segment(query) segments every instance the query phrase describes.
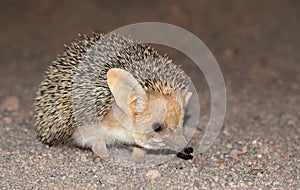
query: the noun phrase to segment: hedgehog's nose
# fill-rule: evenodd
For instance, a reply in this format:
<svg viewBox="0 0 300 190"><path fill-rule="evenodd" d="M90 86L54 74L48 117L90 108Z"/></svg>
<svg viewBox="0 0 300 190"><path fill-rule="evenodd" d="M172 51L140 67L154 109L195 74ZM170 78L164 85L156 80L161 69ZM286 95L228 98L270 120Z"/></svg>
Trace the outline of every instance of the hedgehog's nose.
<svg viewBox="0 0 300 190"><path fill-rule="evenodd" d="M189 154L193 153L193 147L185 147L183 150L184 153Z"/></svg>
<svg viewBox="0 0 300 190"><path fill-rule="evenodd" d="M193 147L186 147L182 150L184 151L179 152L175 155L178 155L176 156L182 159L187 160L193 159L193 155L191 155L193 152Z"/></svg>

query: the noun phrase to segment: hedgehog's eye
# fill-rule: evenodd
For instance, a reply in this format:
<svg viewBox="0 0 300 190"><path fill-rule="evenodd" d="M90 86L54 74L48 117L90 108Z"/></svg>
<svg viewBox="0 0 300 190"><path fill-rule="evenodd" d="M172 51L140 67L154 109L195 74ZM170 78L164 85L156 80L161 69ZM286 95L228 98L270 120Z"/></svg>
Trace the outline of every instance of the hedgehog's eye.
<svg viewBox="0 0 300 190"><path fill-rule="evenodd" d="M162 131L163 127L163 126L160 122L156 122L154 123L153 123L152 127L154 132L158 132Z"/></svg>

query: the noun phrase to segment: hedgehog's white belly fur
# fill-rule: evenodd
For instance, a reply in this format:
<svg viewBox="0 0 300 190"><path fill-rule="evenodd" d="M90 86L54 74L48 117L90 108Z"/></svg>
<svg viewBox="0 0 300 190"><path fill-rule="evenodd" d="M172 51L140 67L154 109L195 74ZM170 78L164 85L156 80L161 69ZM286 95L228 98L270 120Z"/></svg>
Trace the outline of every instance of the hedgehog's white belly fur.
<svg viewBox="0 0 300 190"><path fill-rule="evenodd" d="M127 129L123 128L123 130L111 128L107 128L106 126L94 124L94 125L78 127L76 131L74 132L72 137L73 137L75 144L81 147L91 147L94 142L101 141L105 141L108 146L117 142L128 144L130 145L135 143L134 137L131 135Z"/></svg>

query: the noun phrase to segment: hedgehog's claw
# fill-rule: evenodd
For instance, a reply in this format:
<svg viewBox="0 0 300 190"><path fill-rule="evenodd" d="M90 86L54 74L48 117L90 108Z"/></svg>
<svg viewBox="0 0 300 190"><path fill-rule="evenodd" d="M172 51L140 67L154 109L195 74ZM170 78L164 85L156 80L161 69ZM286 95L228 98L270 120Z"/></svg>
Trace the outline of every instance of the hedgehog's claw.
<svg viewBox="0 0 300 190"><path fill-rule="evenodd" d="M104 141L98 141L94 143L93 142L92 149L92 157L94 162L97 158L98 158L102 160L102 159L104 160L109 158L109 155L107 151L106 144Z"/></svg>

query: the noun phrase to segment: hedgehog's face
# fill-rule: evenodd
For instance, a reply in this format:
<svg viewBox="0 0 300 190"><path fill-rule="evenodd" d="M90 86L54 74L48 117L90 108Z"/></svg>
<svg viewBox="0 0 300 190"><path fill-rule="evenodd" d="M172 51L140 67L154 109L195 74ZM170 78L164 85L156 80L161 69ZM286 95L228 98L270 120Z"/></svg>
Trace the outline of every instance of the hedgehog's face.
<svg viewBox="0 0 300 190"><path fill-rule="evenodd" d="M186 145L186 141L182 133L183 132L182 127L184 114L185 102L182 96L178 93L165 96L155 93L147 93L148 101L148 108L146 108L144 112L138 113L135 116L135 123L133 127L133 131L137 144L146 148L156 149L163 148L181 149Z"/></svg>
<svg viewBox="0 0 300 190"><path fill-rule="evenodd" d="M130 73L120 69L112 69L107 73L109 87L115 99L114 112L115 117L121 125L128 129L135 140L136 144L149 149L171 148L176 150L183 148L186 144L182 129L184 113L184 109L192 93L179 94L181 93L176 93L166 96L152 92L146 93L143 89Z"/></svg>

